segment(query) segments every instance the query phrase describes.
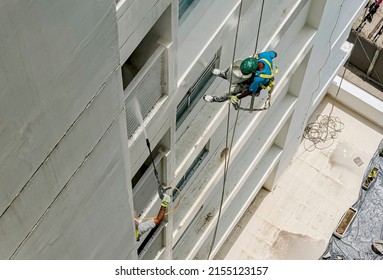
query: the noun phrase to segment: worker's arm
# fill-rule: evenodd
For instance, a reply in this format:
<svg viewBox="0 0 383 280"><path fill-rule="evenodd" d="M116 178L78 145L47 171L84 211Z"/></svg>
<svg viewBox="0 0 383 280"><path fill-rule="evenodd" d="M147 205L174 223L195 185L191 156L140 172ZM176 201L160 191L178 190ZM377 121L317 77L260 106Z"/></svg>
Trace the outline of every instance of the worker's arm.
<svg viewBox="0 0 383 280"><path fill-rule="evenodd" d="M246 90L240 94L237 95L237 98L240 99L241 99L252 94L251 93L249 90Z"/></svg>
<svg viewBox="0 0 383 280"><path fill-rule="evenodd" d="M257 92L257 91L265 81L265 79L258 76L255 76L253 80L253 81L249 87L248 91L250 94L253 93ZM248 94L244 96L250 95Z"/></svg>
<svg viewBox="0 0 383 280"><path fill-rule="evenodd" d="M161 203L161 207L156 217L152 219L143 221L139 223L138 222L136 237L138 241L140 236L141 236L148 231L152 229L157 225L161 223L165 216L168 204L172 201L169 195L165 194L164 193L164 197Z"/></svg>
<svg viewBox="0 0 383 280"><path fill-rule="evenodd" d="M157 226L163 220L167 209L168 204L171 202L171 199L169 195L165 194L164 195L163 199L161 203L161 207L158 213L156 218L153 219L154 222Z"/></svg>
<svg viewBox="0 0 383 280"><path fill-rule="evenodd" d="M162 222L163 218L164 219L167 207L164 207L162 205L157 215L158 216L153 219L153 220L155 224L156 225L157 225Z"/></svg>

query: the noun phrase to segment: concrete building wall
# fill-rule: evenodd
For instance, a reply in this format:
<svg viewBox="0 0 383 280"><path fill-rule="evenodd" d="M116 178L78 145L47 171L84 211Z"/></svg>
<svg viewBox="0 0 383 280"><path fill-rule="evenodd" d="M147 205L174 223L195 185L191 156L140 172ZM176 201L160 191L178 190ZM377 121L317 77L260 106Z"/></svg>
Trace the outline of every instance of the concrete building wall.
<svg viewBox="0 0 383 280"><path fill-rule="evenodd" d="M1 76L0 111L1 196L0 201L0 259L79 259L134 258L134 253L125 245L134 242L134 225L130 222L133 217L131 202L129 159L126 144L126 134L122 93L115 5L113 1L36 1L29 3L22 1L6 1L1 4L0 53Z"/></svg>
<svg viewBox="0 0 383 280"><path fill-rule="evenodd" d="M355 34L355 31L350 33L348 40L351 42L355 42L355 47L353 52L350 58L350 64L360 70L365 76L369 80L380 86L382 85L383 62L383 57L381 54L381 49L380 45L370 39L366 39L364 36Z"/></svg>
<svg viewBox="0 0 383 280"><path fill-rule="evenodd" d="M354 18L365 5L351 0L279 0L265 1L262 14L262 1L178 0L123 0L117 1L97 1L54 1L47 4L37 0L30 4L8 1L0 7L2 26L0 30L2 38L0 59L2 72L0 83L5 90L0 93L2 114L0 144L2 166L1 171L0 231L6 238L1 246L0 258L105 259L205 259L214 256L261 187L271 191L295 152L308 118L323 96L333 77L350 52L350 46L344 43ZM270 107L267 111L251 112L228 110L229 103L204 103L202 94L221 95L228 91L229 83L211 75L211 69L229 66L233 58L248 57L256 51L274 50L279 54L275 62L279 69ZM173 208L161 225L135 242L134 217L154 217L160 206L154 170L145 139L149 140L161 184L175 187ZM222 204L221 199L227 138L233 139ZM254 106L262 107L267 95L263 91ZM221 205L222 209L214 245L212 239ZM190 4L180 17L179 5ZM249 106L250 98L243 99L242 106ZM239 31L235 34L241 5ZM233 55L236 34L237 47Z"/></svg>
<svg viewBox="0 0 383 280"><path fill-rule="evenodd" d="M342 63L346 60L351 50L347 44L343 45L352 23L363 3L356 4L349 1L268 1L264 4L267 16L263 17L259 36L258 51L274 49L279 53L275 62L280 71L276 76L276 86L272 99L272 107L267 111L251 113L239 112L230 160L221 215L216 238L210 257L214 255L249 204L262 186L272 191L275 182L284 171L297 147L304 128L312 111L323 97L326 89ZM173 217L174 238L173 258L178 259L191 258L206 259L209 253L217 220L223 183L224 165L222 157L225 146L227 107L220 104L207 104L202 102L194 106L190 120L183 123L177 131L175 185L202 149L208 145L209 153L184 188L183 204L178 208ZM195 69L208 60L204 54L220 48L221 57L220 66L224 67L231 61L234 38L234 29L240 2L231 15L218 29L215 34L220 37L205 36L212 39L201 48L201 56L194 64ZM254 33L254 37L247 41L247 36L243 36L235 57L245 57L254 52L257 19L251 17L260 12L261 2L244 1L246 8L241 16L241 22L245 25L248 21L253 20L248 29L241 25L239 29L244 34ZM197 52L189 46L197 46L203 36L214 23L212 13L217 13L217 9L213 8L210 15L208 9L205 15L210 24L203 30L195 26L189 36L191 40L184 46L180 43L178 53L182 53ZM228 83L216 79L206 93L219 94L227 91ZM193 67L181 63L180 66L190 71L186 74L180 71L181 87L193 73ZM230 116L230 138L234 129L235 113ZM185 61L190 58L180 57L178 62ZM231 23L231 33L225 33ZM177 93L183 95L182 88L178 88ZM201 36L193 36L194 29ZM218 38L225 38L221 43Z"/></svg>

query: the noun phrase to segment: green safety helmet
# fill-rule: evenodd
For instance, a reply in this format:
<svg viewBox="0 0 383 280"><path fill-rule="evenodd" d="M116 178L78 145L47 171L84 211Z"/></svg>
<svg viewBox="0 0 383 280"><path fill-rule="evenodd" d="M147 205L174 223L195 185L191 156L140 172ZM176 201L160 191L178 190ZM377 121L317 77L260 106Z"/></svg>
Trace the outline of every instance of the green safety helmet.
<svg viewBox="0 0 383 280"><path fill-rule="evenodd" d="M243 60L240 66L240 69L243 75L247 75L252 73L256 71L258 64L258 63L257 59L253 58L245 58L247 59Z"/></svg>

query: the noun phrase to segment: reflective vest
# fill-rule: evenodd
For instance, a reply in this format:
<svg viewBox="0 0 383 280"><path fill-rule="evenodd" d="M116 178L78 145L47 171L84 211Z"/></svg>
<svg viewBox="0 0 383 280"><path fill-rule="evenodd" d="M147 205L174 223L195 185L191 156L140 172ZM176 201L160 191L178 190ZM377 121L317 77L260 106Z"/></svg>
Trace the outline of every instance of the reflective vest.
<svg viewBox="0 0 383 280"><path fill-rule="evenodd" d="M267 59L263 58L262 58L258 60L261 61L265 63L269 66L271 73L272 74L259 74L259 77L267 79L270 79L269 83L266 85L261 85L262 90L263 89L267 89L270 90L271 88L274 84L274 75L278 73L278 69L279 68L275 67L275 71L273 71L271 64Z"/></svg>

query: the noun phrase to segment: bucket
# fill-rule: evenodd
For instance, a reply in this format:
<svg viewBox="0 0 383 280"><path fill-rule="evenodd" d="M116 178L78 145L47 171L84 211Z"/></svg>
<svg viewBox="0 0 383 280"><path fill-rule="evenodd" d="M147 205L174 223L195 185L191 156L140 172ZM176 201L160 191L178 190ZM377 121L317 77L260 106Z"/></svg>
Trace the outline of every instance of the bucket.
<svg viewBox="0 0 383 280"><path fill-rule="evenodd" d="M240 70L240 66L243 60L240 59L235 61L234 62L230 67L227 73L227 80L230 81L231 79L232 84L237 84L242 82L245 81L251 77L251 74L245 75L244 76Z"/></svg>

